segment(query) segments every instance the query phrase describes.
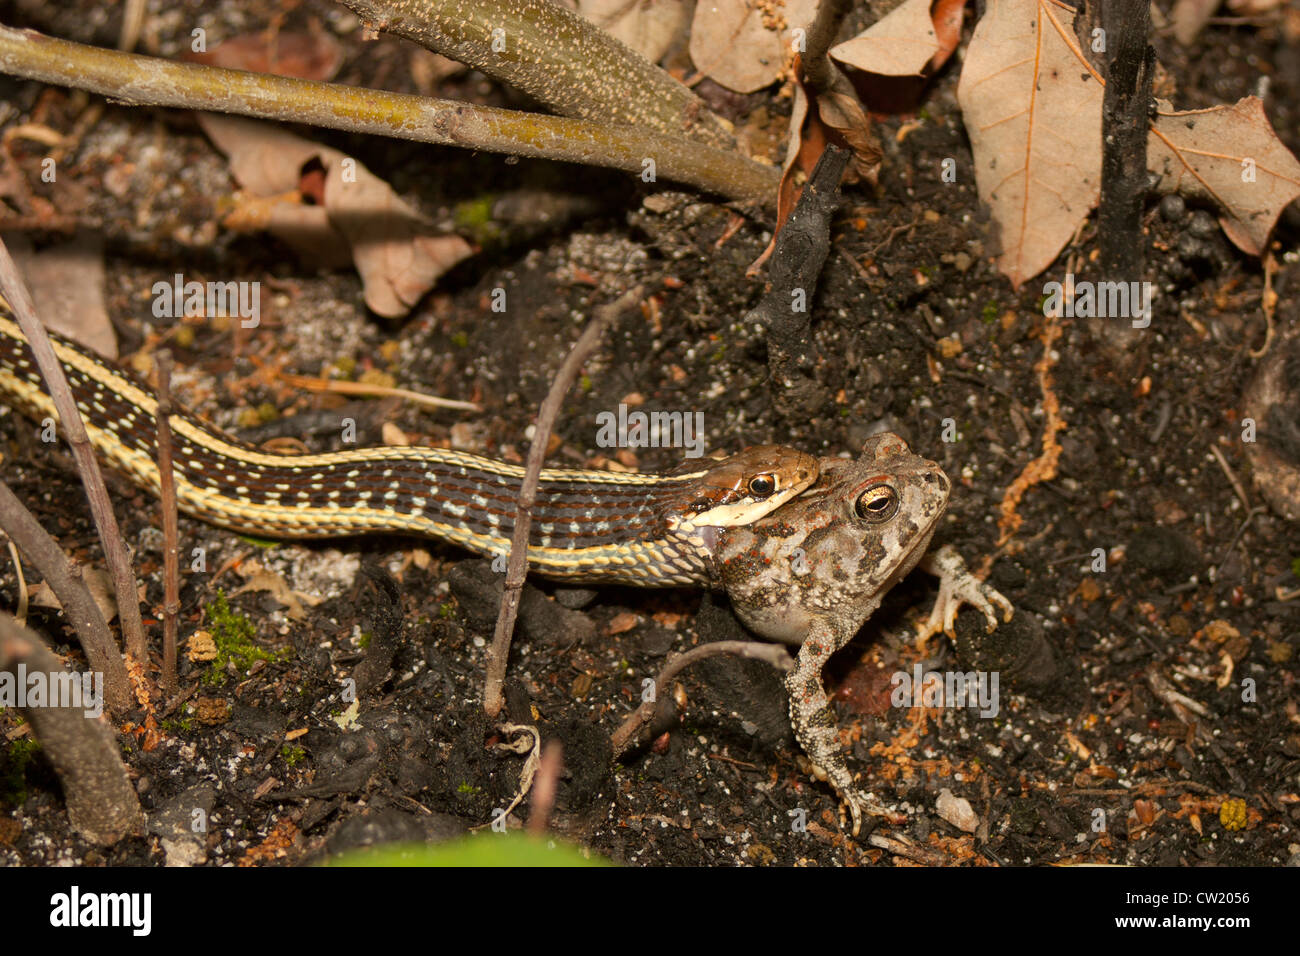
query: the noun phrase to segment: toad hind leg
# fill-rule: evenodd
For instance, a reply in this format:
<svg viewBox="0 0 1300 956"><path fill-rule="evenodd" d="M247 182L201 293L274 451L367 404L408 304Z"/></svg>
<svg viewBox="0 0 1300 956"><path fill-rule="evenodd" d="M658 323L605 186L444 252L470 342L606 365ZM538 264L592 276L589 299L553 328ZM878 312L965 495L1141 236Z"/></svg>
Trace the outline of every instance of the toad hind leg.
<svg viewBox="0 0 1300 956"><path fill-rule="evenodd" d="M822 670L831 655L845 645L852 636L851 632L845 635L823 621L813 625L798 654L795 666L785 678L790 701L790 715L796 739L812 762L814 775L831 783L839 797L848 804L853 820L853 836L859 835L863 813L890 817L891 812L879 805L870 794L856 788L837 729L836 721L823 685Z"/></svg>

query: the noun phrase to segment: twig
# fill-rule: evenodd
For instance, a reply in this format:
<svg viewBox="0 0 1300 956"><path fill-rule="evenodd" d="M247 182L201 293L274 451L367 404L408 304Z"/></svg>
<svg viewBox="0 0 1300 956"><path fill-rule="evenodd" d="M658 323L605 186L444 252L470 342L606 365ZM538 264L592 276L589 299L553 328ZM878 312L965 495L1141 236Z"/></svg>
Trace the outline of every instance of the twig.
<svg viewBox="0 0 1300 956"><path fill-rule="evenodd" d="M1272 344L1275 333L1274 319L1277 297L1273 290L1273 280L1277 270L1276 260L1271 250L1267 251L1263 258L1264 287L1261 296L1261 306L1266 322L1266 334L1264 342L1258 350L1247 350L1251 359L1258 360L1264 357L1268 352Z"/></svg>
<svg viewBox="0 0 1300 956"><path fill-rule="evenodd" d="M340 1L375 29L399 36L466 64L518 88L562 115L626 124L668 135L685 135L712 147L734 149L734 139L722 121L686 86L586 18L551 0L352 0Z"/></svg>
<svg viewBox="0 0 1300 956"><path fill-rule="evenodd" d="M896 838L888 837L878 833L872 833L868 838L868 843L891 854L902 857L927 866L941 866L946 862L944 857L940 854L912 844Z"/></svg>
<svg viewBox="0 0 1300 956"><path fill-rule="evenodd" d="M19 550L11 538L5 533L5 542L14 567L18 592L16 619L20 625L25 626L29 604L29 594L22 565L22 559Z"/></svg>
<svg viewBox="0 0 1300 956"><path fill-rule="evenodd" d="M35 566L60 602L67 620L76 634L91 669L104 674L107 706L115 714L124 713L130 705L131 699L127 674L117 646L98 606L94 601L80 574L73 571L64 552L4 482L0 481L0 527Z"/></svg>
<svg viewBox="0 0 1300 956"><path fill-rule="evenodd" d="M828 53L838 34L844 19L852 7L852 0L824 0L818 5L815 18L807 29L804 51L800 58L801 67L805 83L815 93L823 92L831 88L834 68L829 60Z"/></svg>
<svg viewBox="0 0 1300 956"><path fill-rule="evenodd" d="M332 392L342 394L381 397L394 397L429 407L481 412L483 407L476 403L433 396L398 387L385 386L361 382L341 381L297 375L276 370L273 374L278 379L292 386L318 392ZM254 364L263 364L255 359Z"/></svg>
<svg viewBox="0 0 1300 956"><path fill-rule="evenodd" d="M643 174L646 159L653 160L656 177L678 181L731 199L774 204L780 171L747 159L734 151L712 147L687 138L625 125L476 106L458 102L183 63L107 50L0 25L0 72L98 93L120 103L206 110L508 154L615 168Z"/></svg>
<svg viewBox="0 0 1300 956"><path fill-rule="evenodd" d="M128 834L143 832L144 817L109 725L102 721L85 716L85 706L53 705L21 707L60 779L71 825L83 838L101 845L113 844ZM28 676L42 674L49 686L67 687L67 671L32 632L16 624L10 616L0 613L0 669L16 676L21 666Z"/></svg>
<svg viewBox="0 0 1300 956"><path fill-rule="evenodd" d="M1209 448L1231 485L1242 506L1249 511L1252 507L1244 488L1223 454L1216 445L1212 443Z"/></svg>
<svg viewBox="0 0 1300 956"><path fill-rule="evenodd" d="M1250 509L1228 545L1224 550L1222 557L1215 567L1211 580L1217 581L1223 567L1242 536L1256 517L1267 512L1268 508L1260 504Z"/></svg>
<svg viewBox="0 0 1300 956"><path fill-rule="evenodd" d="M746 658L765 661L782 672L787 672L793 668L794 660L783 645L763 642L724 640L701 645L671 659L655 679L654 686L659 692L684 668L706 657L722 654L733 654ZM638 733L652 718L656 708L658 692L654 699L646 700L631 714L611 737L611 741L615 758L619 757L629 749Z"/></svg>
<svg viewBox="0 0 1300 956"><path fill-rule="evenodd" d="M59 416L59 422L76 462L115 587L119 616L128 652L143 665L147 662L147 647L144 636L135 579L102 476L82 420L59 362L43 326L36 316L33 302L4 243L0 240L0 290L7 299L32 351Z"/></svg>
<svg viewBox="0 0 1300 956"><path fill-rule="evenodd" d="M170 419L172 408L170 385L173 359L169 350L161 350L154 356L157 376L157 404L156 415L160 500L164 537L164 563L165 595L164 599L163 688L169 698L177 693L177 619L180 608L179 593L179 567L178 518L174 476Z"/></svg>
<svg viewBox="0 0 1300 956"><path fill-rule="evenodd" d="M484 699L485 712L495 719L503 706L502 691L511 640L527 566L527 553L532 508L535 502L538 482L550 435L566 394L582 365L598 345L603 334L622 312L642 297L642 286L636 286L611 303L599 308L574 345L558 371L548 393L539 410L518 496L507 573L493 641L488 654Z"/></svg>
<svg viewBox="0 0 1300 956"><path fill-rule="evenodd" d="M135 47L138 42L147 11L146 0L126 0L118 42L118 50L129 51Z"/></svg>
<svg viewBox="0 0 1300 956"><path fill-rule="evenodd" d="M534 779L529 817L526 826L528 832L536 836L542 836L546 831L556 795L559 776L563 768L562 747L559 741L552 741L543 748L540 764Z"/></svg>

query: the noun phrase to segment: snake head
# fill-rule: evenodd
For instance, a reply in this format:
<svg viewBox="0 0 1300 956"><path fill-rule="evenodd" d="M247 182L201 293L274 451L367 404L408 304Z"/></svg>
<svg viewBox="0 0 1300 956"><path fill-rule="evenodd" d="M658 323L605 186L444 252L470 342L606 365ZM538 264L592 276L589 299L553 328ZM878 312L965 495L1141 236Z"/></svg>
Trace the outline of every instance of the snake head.
<svg viewBox="0 0 1300 956"><path fill-rule="evenodd" d="M785 446L761 445L748 448L737 454L712 464L708 470L700 473L674 507L669 519L670 529L685 531L746 525L765 516L797 496L814 483L819 473L818 460L810 455Z"/></svg>

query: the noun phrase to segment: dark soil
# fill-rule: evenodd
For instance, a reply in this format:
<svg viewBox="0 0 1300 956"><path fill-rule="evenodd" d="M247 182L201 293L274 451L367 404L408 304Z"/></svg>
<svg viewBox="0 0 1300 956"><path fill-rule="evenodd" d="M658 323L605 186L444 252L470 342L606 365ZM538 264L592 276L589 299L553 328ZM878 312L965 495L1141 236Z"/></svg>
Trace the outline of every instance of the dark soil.
<svg viewBox="0 0 1300 956"><path fill-rule="evenodd" d="M1298 852L1300 727L1296 704L1300 563L1294 528L1268 510L1248 510L1210 449L1217 448L1252 506L1261 503L1240 438L1240 400L1264 337L1262 267L1203 225L1204 211L1149 206L1146 272L1160 286L1151 327L1125 348L1074 320L1055 343L1049 383L1065 422L1058 475L1029 489L1017 509L1024 523L1008 547L995 548L1002 494L1040 452L1044 418L1042 285L1096 250L1091 224L1046 274L1015 293L995 269L973 181L939 182L942 160L972 165L954 93L960 63L951 62L926 90L923 112L879 121L885 157L878 190L848 186L811 315L826 406L795 421L774 412L763 330L742 321L764 288L744 273L769 240L766 228L700 196L667 191L618 174L319 131L302 131L357 158L433 219L451 225L467 207L532 190L559 211L545 223L506 224L399 324L367 316L353 272L319 274L275 241L218 227L233 186L224 160L184 114L109 106L71 152L57 190L39 183L44 145L17 139L7 148L28 182L105 243L109 309L128 355L155 333L144 307L152 283L175 274L262 282L270 291L258 330L205 322L177 355L181 399L236 432L242 410L270 403L281 431L326 450L342 413L356 417L366 444L391 420L419 441L448 442L515 461L551 377L594 308L642 282L646 305L623 316L565 404L552 463L582 465L610 454L596 446L595 416L638 394L647 408L703 411L709 450L779 441L819 455L851 454L884 427L945 468L955 489L938 541L952 544L1016 605L1016 620L987 636L977 612L962 612L956 642L915 647L912 625L929 611L936 586L918 573L902 584L827 671L852 766L864 786L907 819L875 831L912 847L898 855L847 835L833 791L814 780L791 735L780 679L765 664L716 657L687 671L672 689L676 710L651 744L614 763L608 740L672 652L744 633L720 595L610 588L583 595L534 581L509 666L508 712L563 745L564 766L550 831L622 864L1027 864L1058 862L1281 865ZM0 715L0 863L300 864L364 844L446 838L488 821L515 796L525 758L493 748L500 736L480 709L497 574L448 546L401 538L268 546L182 518L182 549L207 548L207 572L183 575L182 637L206 627L219 588L230 597L272 659L224 673L181 656L183 703L163 715L157 745L123 727L122 752L151 822L149 835L93 848L70 831L56 779L11 710ZM1272 17L1253 25L1215 25L1188 51L1162 33L1155 44L1184 109L1233 101L1266 85L1265 108L1287 146L1300 151L1300 49ZM68 459L36 441L29 421L0 417L5 479L85 567L104 561ZM403 387L482 402L486 413L467 418L370 401L349 404L269 383L251 357L307 375L339 359L390 372ZM347 54L339 81L413 91L406 64L412 48L387 38L367 44L341 7L320 0L295 7L282 25L300 29L313 17L339 33ZM914 668L999 671L1000 712L890 706L890 675ZM152 609L162 605L160 521L154 500L116 476L110 485ZM110 47L116 40L118 9L80 3L57 10L18 0L0 20ZM264 28L281 5L250 0L219 5L191 3L166 21L160 53L178 54L194 20L227 35ZM66 92L0 79L7 128L32 118L69 135L86 102ZM1294 326L1300 218L1292 207L1275 233L1279 327ZM718 95L701 90L739 122L762 107L779 135L789 100ZM518 107L520 98L463 73L438 94ZM84 663L56 614L35 609L29 621L75 662ZM977 827L964 833L936 811L943 790L969 802ZM646 448L631 462L648 471L674 466L679 451ZM1229 797L1245 801L1246 828L1226 829L1219 812ZM1201 705L1203 715L1172 706L1160 680ZM0 604L17 605L16 577L5 565ZM211 817L197 843L186 823L197 806ZM490 310L496 288L506 289L507 312ZM944 419L955 421L960 440L942 440ZM293 608L270 578L301 594Z"/></svg>

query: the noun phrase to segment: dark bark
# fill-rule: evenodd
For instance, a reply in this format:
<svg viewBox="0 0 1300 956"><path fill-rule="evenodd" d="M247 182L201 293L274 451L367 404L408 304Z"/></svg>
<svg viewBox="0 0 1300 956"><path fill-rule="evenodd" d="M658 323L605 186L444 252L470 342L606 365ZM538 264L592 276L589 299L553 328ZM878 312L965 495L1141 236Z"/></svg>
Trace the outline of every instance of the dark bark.
<svg viewBox="0 0 1300 956"><path fill-rule="evenodd" d="M1103 104L1103 151L1099 221L1100 267L1107 281L1140 281L1143 271L1142 215L1147 189L1147 157L1148 117L1155 55L1147 43L1150 25L1148 0L1098 0L1106 42L1105 61L1107 82Z"/></svg>
<svg viewBox="0 0 1300 956"><path fill-rule="evenodd" d="M0 529L9 536L22 554L42 575L62 606L66 620L75 632L92 671L104 674L106 705L112 714L124 714L131 704L129 680L120 652L105 620L79 573L75 571L64 552L4 482L0 480Z"/></svg>
<svg viewBox="0 0 1300 956"><path fill-rule="evenodd" d="M87 715L82 707L56 707L47 705L20 707L59 777L72 827L84 838L100 845L110 845L128 835L144 832L144 817L108 722ZM57 676L67 672L56 656L32 633L5 614L0 614L0 670L27 678L38 674L53 687Z"/></svg>
<svg viewBox="0 0 1300 956"><path fill-rule="evenodd" d="M850 152L829 145L819 160L795 208L778 235L769 264L769 281L766 293L746 318L767 328L768 359L776 409L784 418L805 418L823 405L827 392L813 377L818 358L809 333L811 309L819 276L830 248L830 224L840 199L840 182L850 158Z"/></svg>

